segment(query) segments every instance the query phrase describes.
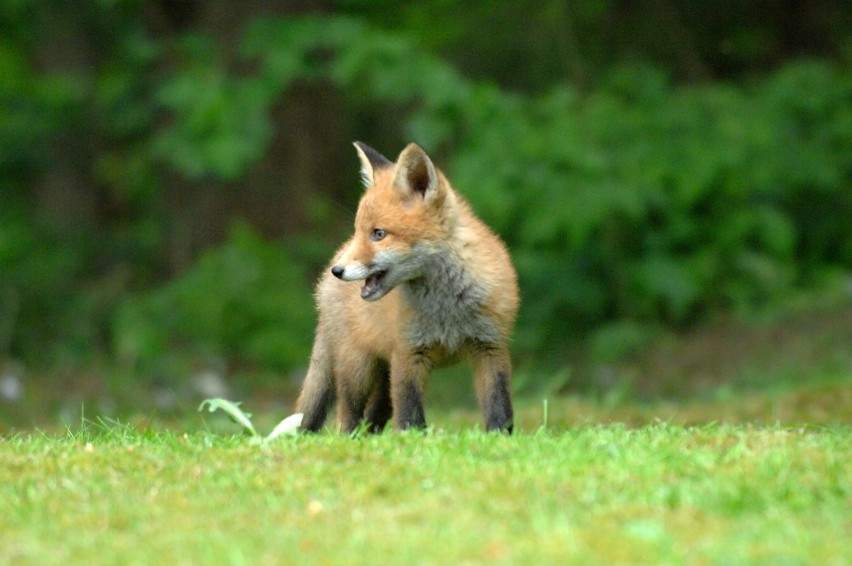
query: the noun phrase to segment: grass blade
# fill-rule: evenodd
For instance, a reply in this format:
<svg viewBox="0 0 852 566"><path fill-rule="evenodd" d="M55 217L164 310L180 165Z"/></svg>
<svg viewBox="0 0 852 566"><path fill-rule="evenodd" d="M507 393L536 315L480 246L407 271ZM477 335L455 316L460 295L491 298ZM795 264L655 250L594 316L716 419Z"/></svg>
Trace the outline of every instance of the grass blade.
<svg viewBox="0 0 852 566"><path fill-rule="evenodd" d="M231 420L239 424L248 432L253 436L259 436L250 420L251 414L244 411L238 406L242 403L234 402L220 398L214 398L203 400L198 409L199 411L203 411L206 407L211 414L217 410L221 410L227 414Z"/></svg>

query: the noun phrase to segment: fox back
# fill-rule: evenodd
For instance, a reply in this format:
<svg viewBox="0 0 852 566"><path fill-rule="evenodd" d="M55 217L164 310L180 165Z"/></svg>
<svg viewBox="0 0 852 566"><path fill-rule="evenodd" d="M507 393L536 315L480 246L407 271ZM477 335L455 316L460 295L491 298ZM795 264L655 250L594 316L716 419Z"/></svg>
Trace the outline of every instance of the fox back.
<svg viewBox="0 0 852 566"><path fill-rule="evenodd" d="M319 430L334 397L338 402L338 419L343 430L351 431L363 420L373 431L380 431L392 415L397 428L425 427L422 399L428 370L467 357L471 359L479 401L484 413L486 429L512 430L512 411L510 395L510 364L507 345L519 304L516 275L503 242L474 215L468 203L456 193L425 152L414 143L406 147L394 163L366 145L356 142L365 190L355 217L355 235L339 249L317 288L319 322L310 367L297 404L306 430Z"/></svg>

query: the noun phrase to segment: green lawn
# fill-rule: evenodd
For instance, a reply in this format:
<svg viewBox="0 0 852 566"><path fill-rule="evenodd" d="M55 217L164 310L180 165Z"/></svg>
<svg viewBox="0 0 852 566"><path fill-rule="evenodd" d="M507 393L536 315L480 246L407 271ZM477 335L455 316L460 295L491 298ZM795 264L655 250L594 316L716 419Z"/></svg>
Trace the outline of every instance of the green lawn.
<svg viewBox="0 0 852 566"><path fill-rule="evenodd" d="M488 435L471 428L353 438L333 434L281 439L266 445L252 444L247 438L196 430L189 432L124 425L88 425L69 435L16 434L0 441L0 563L23 564L819 564L849 564L852 554L852 428L843 424L825 427L792 427L713 424L695 427L658 423L634 427L589 424L542 430L528 428L512 437Z"/></svg>

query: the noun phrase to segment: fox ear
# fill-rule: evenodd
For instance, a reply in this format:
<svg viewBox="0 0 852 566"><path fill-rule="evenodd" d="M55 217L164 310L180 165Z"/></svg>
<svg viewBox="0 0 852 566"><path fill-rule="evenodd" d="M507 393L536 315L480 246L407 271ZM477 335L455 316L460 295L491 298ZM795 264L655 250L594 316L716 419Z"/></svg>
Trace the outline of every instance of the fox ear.
<svg viewBox="0 0 852 566"><path fill-rule="evenodd" d="M407 196L419 196L428 202L432 201L438 196L439 188L439 181L437 172L431 160L424 150L416 144L410 143L401 153L397 161L394 185Z"/></svg>
<svg viewBox="0 0 852 566"><path fill-rule="evenodd" d="M393 166L393 163L377 151L358 140L353 143L361 163L361 177L363 183L367 189L374 184L374 170L389 167Z"/></svg>

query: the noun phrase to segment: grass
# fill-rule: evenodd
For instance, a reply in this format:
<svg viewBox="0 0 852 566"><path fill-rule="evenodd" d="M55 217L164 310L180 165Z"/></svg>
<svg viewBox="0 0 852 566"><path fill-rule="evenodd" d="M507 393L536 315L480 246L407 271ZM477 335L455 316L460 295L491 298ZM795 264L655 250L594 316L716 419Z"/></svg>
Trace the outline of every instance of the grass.
<svg viewBox="0 0 852 566"><path fill-rule="evenodd" d="M247 438L197 430L185 432L115 423L85 426L61 436L20 432L0 441L0 563L23 564L281 564L630 564L848 564L852 553L852 429L848 426L798 427L713 424L694 427L658 421L635 428L613 423L530 429L511 437L489 435L472 428L351 438L330 434L281 439L269 444L252 444ZM557 403L548 410L553 415L565 409Z"/></svg>
<svg viewBox="0 0 852 566"><path fill-rule="evenodd" d="M851 564L852 556L852 359L848 345L852 332L852 308L747 325L723 321L674 338L668 337L606 370L628 387L601 388L597 394L555 387L540 375L519 373L516 417L519 433L512 437L482 434L469 375L434 375L426 404L431 432L347 438L335 433L283 438L265 443L232 434L240 429L219 414L197 413L199 399L184 391L171 411L159 408L142 382L128 379L111 388L93 376L81 375L57 388L55 379L27 379L27 392L19 402L0 405L0 564L596 564ZM234 388L263 436L293 409L286 382L278 377ZM83 419L81 414L121 418L121 422Z"/></svg>

